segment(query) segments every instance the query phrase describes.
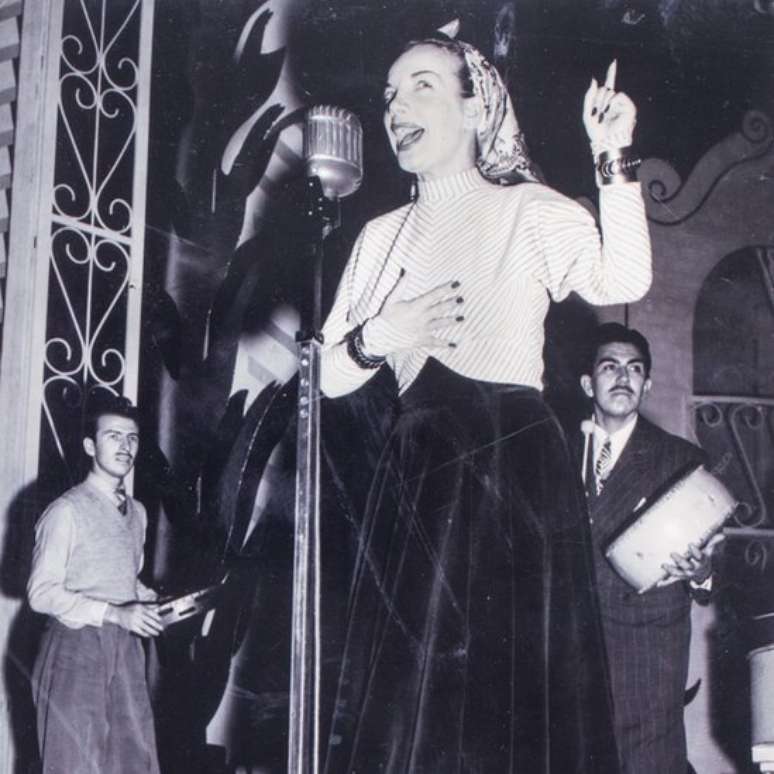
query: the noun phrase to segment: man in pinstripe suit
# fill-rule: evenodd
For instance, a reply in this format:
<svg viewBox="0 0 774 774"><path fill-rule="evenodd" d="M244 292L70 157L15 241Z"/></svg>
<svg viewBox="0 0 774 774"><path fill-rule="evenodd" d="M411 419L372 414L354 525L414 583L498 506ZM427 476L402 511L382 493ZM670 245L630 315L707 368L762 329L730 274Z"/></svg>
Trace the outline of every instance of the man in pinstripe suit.
<svg viewBox="0 0 774 774"><path fill-rule="evenodd" d="M623 774L685 774L688 768L683 721L683 701L688 668L691 598L710 584L713 542L703 549L693 545L685 556L672 555L673 563L663 566L669 575L658 587L640 595L615 572L603 554L611 538L621 530L640 501L666 488L705 460L701 448L667 433L638 415L640 405L650 389L651 357L647 340L639 332L613 322L599 326L592 345L593 358L580 384L593 403L593 427L586 427L584 478L591 522L600 607L608 655L615 719L615 733Z"/></svg>

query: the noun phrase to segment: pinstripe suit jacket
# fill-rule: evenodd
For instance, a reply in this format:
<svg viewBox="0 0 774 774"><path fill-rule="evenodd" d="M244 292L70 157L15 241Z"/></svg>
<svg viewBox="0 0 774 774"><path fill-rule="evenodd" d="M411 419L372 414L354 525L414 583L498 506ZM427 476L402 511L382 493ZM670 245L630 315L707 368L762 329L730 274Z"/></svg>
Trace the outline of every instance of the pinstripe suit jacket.
<svg viewBox="0 0 774 774"><path fill-rule="evenodd" d="M613 695L615 736L623 774L685 774L687 766L683 713L684 691L687 678L690 637L690 596L687 584L676 583L638 595L613 569L603 553L612 538L628 525L633 511L644 496L651 501L674 481L705 460L703 452L691 443L665 432L640 416L636 427L612 470L600 495L596 496L593 472L589 467L594 453L590 450L586 482L600 606Z"/></svg>
<svg viewBox="0 0 774 774"><path fill-rule="evenodd" d="M664 431L640 416L629 440L612 470L600 495L595 493L593 470L587 470L587 497L595 551L595 561L601 610L604 617L611 617L621 622L642 623L668 613L675 613L682 608L686 613L691 600L685 584L677 583L639 595L617 574L603 554L610 541L626 527L636 506L644 497L650 501L689 471L705 461L703 450L685 440ZM590 468L594 453L591 449L588 456Z"/></svg>

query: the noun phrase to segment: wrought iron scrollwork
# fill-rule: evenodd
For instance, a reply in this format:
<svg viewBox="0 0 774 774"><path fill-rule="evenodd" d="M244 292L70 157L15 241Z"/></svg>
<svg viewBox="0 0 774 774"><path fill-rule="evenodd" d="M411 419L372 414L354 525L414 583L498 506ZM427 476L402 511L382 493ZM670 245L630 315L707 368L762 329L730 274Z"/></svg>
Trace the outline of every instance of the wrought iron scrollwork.
<svg viewBox="0 0 774 774"><path fill-rule="evenodd" d="M98 389L120 394L127 371L126 351L128 292L131 274L133 242L138 213L134 213L134 169L138 123L138 101L141 0L103 0L94 4L66 0L61 41L56 161L52 189L49 263L50 267L42 397L44 427L63 461L80 432L80 421L88 396Z"/></svg>
<svg viewBox="0 0 774 774"><path fill-rule="evenodd" d="M741 501L726 531L729 535L746 541L743 554L747 567L763 572L767 569L774 538L774 525L771 520L771 498L774 493L768 481L768 471L759 461L771 459L774 451L774 398L721 395L693 397L693 410L699 439L703 436L714 446L707 431L720 439L722 447L727 449L713 471L725 480Z"/></svg>

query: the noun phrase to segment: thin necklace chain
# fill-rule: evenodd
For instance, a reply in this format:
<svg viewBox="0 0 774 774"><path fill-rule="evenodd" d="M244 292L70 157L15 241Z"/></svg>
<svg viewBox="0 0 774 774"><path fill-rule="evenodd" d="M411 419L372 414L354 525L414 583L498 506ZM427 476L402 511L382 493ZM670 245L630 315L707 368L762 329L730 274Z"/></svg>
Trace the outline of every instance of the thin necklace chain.
<svg viewBox="0 0 774 774"><path fill-rule="evenodd" d="M417 203L417 199L413 198L393 238L381 265L367 302L369 304L378 288L385 270L399 238L407 222ZM348 286L348 294L349 304L346 317L348 323L351 317L352 309L354 285L354 281L364 240L365 238L361 239L354 259L354 263L349 277ZM400 277L400 275L383 299L383 304L395 287Z"/></svg>

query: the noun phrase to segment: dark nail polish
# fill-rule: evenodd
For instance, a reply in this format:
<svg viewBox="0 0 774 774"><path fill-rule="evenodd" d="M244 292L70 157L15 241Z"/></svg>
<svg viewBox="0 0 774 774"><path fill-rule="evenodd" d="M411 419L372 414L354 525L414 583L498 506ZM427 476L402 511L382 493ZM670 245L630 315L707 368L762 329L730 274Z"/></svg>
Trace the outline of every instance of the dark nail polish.
<svg viewBox="0 0 774 774"><path fill-rule="evenodd" d="M463 303L464 299L464 298L460 296L456 298L456 303L460 304Z"/></svg>
<svg viewBox="0 0 774 774"><path fill-rule="evenodd" d="M594 116L597 114L597 109L595 106L591 111L591 115Z"/></svg>
<svg viewBox="0 0 774 774"><path fill-rule="evenodd" d="M460 286L460 282L458 281L453 281L451 285L452 289L455 289L459 287Z"/></svg>
<svg viewBox="0 0 774 774"><path fill-rule="evenodd" d="M457 316L456 319L457 322L461 322L465 320L464 316L460 315L461 316Z"/></svg>
<svg viewBox="0 0 774 774"><path fill-rule="evenodd" d="M453 342L449 342L448 345L451 348L456 348L457 344Z"/></svg>
<svg viewBox="0 0 774 774"><path fill-rule="evenodd" d="M403 277L405 274L405 269L403 268L401 268L399 273L399 277Z"/></svg>

